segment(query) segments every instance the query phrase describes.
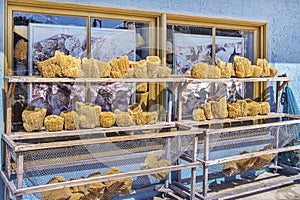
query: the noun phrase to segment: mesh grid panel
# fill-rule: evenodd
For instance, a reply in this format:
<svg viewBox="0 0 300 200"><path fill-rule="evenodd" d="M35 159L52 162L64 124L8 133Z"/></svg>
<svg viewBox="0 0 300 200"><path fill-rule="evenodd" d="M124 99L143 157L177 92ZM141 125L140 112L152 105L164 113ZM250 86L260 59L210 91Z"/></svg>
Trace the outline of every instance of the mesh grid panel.
<svg viewBox="0 0 300 200"><path fill-rule="evenodd" d="M282 148L288 143L295 138L299 132L299 125L286 125L278 127L269 127L257 129L248 130L244 130L229 132L225 132L225 128L223 133L213 134L209 135L209 160L212 160L230 157L240 155L240 151L245 151L250 152L254 150L262 150L266 145L271 145L273 149ZM263 169L259 170L255 170L250 168L243 174L236 174L232 177L227 177L222 173L222 169L224 162L219 164L215 164L208 167L208 172L210 176L209 181L208 179L209 184L219 183L227 180L241 177L245 177L250 175L263 173L265 171ZM198 143L198 152L197 157L200 159L204 159L204 142L203 137L204 136L200 135ZM183 184L189 188L190 188L189 178L191 177L191 169L185 169L181 171L181 178L187 182ZM197 187L201 187L203 183L203 179L199 179L203 176L203 167L199 166L196 170L197 177L199 177L197 180ZM276 140L277 134L279 139L277 147Z"/></svg>
<svg viewBox="0 0 300 200"><path fill-rule="evenodd" d="M142 170L141 165L149 153L154 151L162 154L163 158L167 159L174 164L175 162L183 152L190 149L191 143L193 137L178 136L171 138L167 146L167 138L155 138L139 140L116 142L68 147L38 150L25 152L24 157L24 173L23 188L44 185L55 176L62 176L68 181L71 179L77 179L82 177L86 178L91 174L95 172L99 172L103 174L113 166L118 168L124 173ZM132 186L133 190L158 183L162 181L150 175L134 177ZM35 193L33 199L35 198L40 199L41 198L39 193ZM31 199L30 194L28 199Z"/></svg>
<svg viewBox="0 0 300 200"><path fill-rule="evenodd" d="M226 132L214 134L209 134L209 154L214 153L212 152L217 151L217 155L209 156L209 160L217 159L232 156L239 155L240 151L245 151L249 152L253 150L259 150L266 146L266 145L270 145L274 148L276 148L276 136L277 132L279 140L278 143L278 148L282 148L289 142L297 136L298 130L298 125L288 125L284 126L276 127L271 127L255 129ZM203 136L199 141L199 151L198 158L203 159L204 143Z"/></svg>

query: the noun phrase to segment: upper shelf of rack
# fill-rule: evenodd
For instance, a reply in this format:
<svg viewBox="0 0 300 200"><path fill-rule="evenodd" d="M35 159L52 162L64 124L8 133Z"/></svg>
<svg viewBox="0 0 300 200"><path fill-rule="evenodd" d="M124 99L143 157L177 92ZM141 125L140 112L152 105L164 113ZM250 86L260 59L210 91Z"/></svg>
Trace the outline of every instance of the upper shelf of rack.
<svg viewBox="0 0 300 200"><path fill-rule="evenodd" d="M281 81L288 82L292 80L292 78L284 77L275 77L253 78L230 78L224 79L226 78L212 79L197 79L186 76L174 75L169 76L171 77L165 78L45 78L37 76L5 76L4 79L5 82L14 83L22 82L25 83L32 83L65 82L77 82L81 83L104 82L150 82L148 83L155 82L188 82L195 83L200 82L204 83L223 82L272 82Z"/></svg>
<svg viewBox="0 0 300 200"><path fill-rule="evenodd" d="M203 79L187 78L185 79L189 82L203 82L207 83L216 82L274 82L279 81L288 82L293 80L292 78L284 77L262 77L258 78L227 78L209 79Z"/></svg>

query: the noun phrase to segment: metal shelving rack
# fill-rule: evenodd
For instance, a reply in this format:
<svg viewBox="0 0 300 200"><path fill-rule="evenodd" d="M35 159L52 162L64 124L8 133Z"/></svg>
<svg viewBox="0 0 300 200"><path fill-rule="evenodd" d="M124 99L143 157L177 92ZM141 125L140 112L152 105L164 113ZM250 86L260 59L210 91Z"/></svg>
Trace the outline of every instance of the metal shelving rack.
<svg viewBox="0 0 300 200"><path fill-rule="evenodd" d="M278 144L280 139L278 128L300 124L300 117L281 113L272 113L265 115L250 117L243 117L236 119L222 119L208 120L201 122L182 120L182 94L189 83L204 82L208 83L237 81L242 82L263 82L272 81L277 82L276 94L277 98L277 106L279 103L279 93L291 79L285 77L263 78L248 78L240 79L236 78L226 79L194 79L189 77L177 76L171 76L170 78L156 79L114 79L110 78L98 79L86 79L26 77L14 76L16 77L4 77L4 81L8 83L7 106L7 117L6 132L3 136L6 151L5 160L5 170L0 173L5 183L7 191L21 200L23 195L80 185L95 183L102 181L117 180L127 178L152 174L160 172L164 172L177 171L179 175L182 169L191 169L190 183L191 187L187 187L180 183L180 177L178 182L166 179L165 183L166 193L170 189L176 193L181 193L191 199L209 199L208 190L209 178L208 167L214 165L230 161L293 150L300 149L300 146L288 147L279 148ZM23 132L11 132L11 101L16 83L55 82L121 82L119 81L136 83L141 82L155 82L170 83L168 102L169 101L167 122L160 122L153 125L125 127L121 127L86 129L82 129L74 131L42 132L29 133ZM171 145L172 139L177 137L178 147L181 151L181 137L189 136L193 138L189 145L191 146L191 150L187 152L183 152L177 159L188 161L184 164L178 162L172 166L141 170L142 169L135 169L119 174L70 181L48 185L44 184L23 187L24 183L24 173L32 171L52 170L66 166L74 166L97 163L97 162L120 161L128 159L139 159L143 160L149 152L164 152L168 159L174 150ZM28 152L42 152L51 149L76 148L86 145L86 146L113 143L117 144L147 140L157 140L161 138L164 142L164 147L159 143L147 146L140 150L132 151L125 153L103 156L95 160L90 157L85 157L80 160L67 160L66 162L46 164L27 167L25 157ZM214 135L239 131L263 129L273 128L277 129L277 134L275 138L276 148L271 150L209 160L210 145L227 146L229 145L228 141L211 141L211 137ZM276 119L275 122L252 125L213 129L209 127L220 124L260 120L266 121L270 119ZM103 135L110 132L145 130L153 130L156 129L164 129L164 132L110 137L104 137ZM171 121L172 107L172 95L177 91L178 99L178 105L177 109L178 117L177 121ZM202 168L203 174L201 178L203 185L201 194L197 192L197 174L196 172L198 167ZM11 159L16 162L16 169L11 169ZM253 142L260 140L267 140L271 138L252 138ZM198 154L200 150L203 152L203 158L199 158ZM285 117L288 117L294 120L281 121ZM87 135L94 137L86 138ZM207 125L209 128L202 128ZM276 110L279 111L278 105Z"/></svg>

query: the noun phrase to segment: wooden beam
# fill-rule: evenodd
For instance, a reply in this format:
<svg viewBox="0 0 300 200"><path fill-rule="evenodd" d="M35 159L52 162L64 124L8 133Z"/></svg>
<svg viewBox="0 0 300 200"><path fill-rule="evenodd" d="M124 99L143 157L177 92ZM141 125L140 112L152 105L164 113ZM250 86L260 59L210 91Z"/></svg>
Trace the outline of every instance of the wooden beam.
<svg viewBox="0 0 300 200"><path fill-rule="evenodd" d="M245 154L234 156L218 159L215 160L205 161L206 164L210 166L211 165L213 165L227 162L237 160L249 158L253 158L254 157L266 155L273 154L278 154L276 153L291 151L300 149L300 146L290 146L288 147L279 148L277 149L267 150L256 152L250 152Z"/></svg>
<svg viewBox="0 0 300 200"><path fill-rule="evenodd" d="M3 181L5 185L9 190L9 191L13 193L15 190L16 192L16 187L13 182L14 181L10 181L7 177L4 171L0 171L0 174Z"/></svg>
<svg viewBox="0 0 300 200"><path fill-rule="evenodd" d="M156 133L141 135L137 135L121 136L117 137L101 138L90 139L74 140L58 142L50 142L46 143L30 144L31 143L17 145L14 149L15 152L18 152L36 150L54 148L61 148L71 146L77 146L93 144L99 144L115 142L128 141L147 139L154 138L163 138L188 135L201 134L202 132L201 130L197 130L195 131L183 131Z"/></svg>
<svg viewBox="0 0 300 200"><path fill-rule="evenodd" d="M284 77L271 77L249 78L231 78L225 79L227 78L213 79L200 79L192 78L185 76L176 75L172 75L167 78L119 78L121 79L115 78L47 78L32 76L5 76L4 79L5 82L14 83L18 82L27 83L48 83L52 82L77 83L87 83L110 82L125 82L140 83L144 82L157 83L167 83L165 82L172 83L205 83L228 82L276 82L281 81L288 82L293 80L292 78Z"/></svg>
<svg viewBox="0 0 300 200"><path fill-rule="evenodd" d="M179 165L176 165L151 169L147 169L138 171L128 172L119 174L109 175L98 177L75 180L65 182L57 183L54 184L42 185L31 187L20 189L13 191L13 195L21 195L35 193L52 190L75 186L90 184L114 180L120 180L137 176L140 176L152 174L163 172L167 172L190 168L199 166L201 164L197 162L193 163Z"/></svg>
<svg viewBox="0 0 300 200"><path fill-rule="evenodd" d="M237 122L241 122L258 120L269 119L274 119L283 117L287 117L287 114L283 113L270 113L267 115L263 115L251 116L241 117L234 119L229 118L219 119L215 119L202 121L188 120L182 120L182 122L177 122L175 123L179 126L185 126L190 127L207 125L220 124L232 123ZM294 117L294 116L295 115L290 115L290 117ZM296 119L298 117L296 116L295 116Z"/></svg>
<svg viewBox="0 0 300 200"><path fill-rule="evenodd" d="M150 125L139 126L117 127L105 128L99 127L92 129L88 129L68 130L52 132L41 131L39 132L16 132L8 136L9 139L14 141L30 139L55 138L58 138L72 136L81 136L99 134L103 134L103 137L105 137L105 133L115 132L126 131L132 131L147 130L156 129L171 128L176 126L174 122L166 123L168 122L157 122L156 124Z"/></svg>
<svg viewBox="0 0 300 200"><path fill-rule="evenodd" d="M226 132L240 131L251 130L262 128L266 128L282 126L293 125L300 124L300 120L289 120L291 121L286 121L276 122L261 124L254 125L250 125L244 126L234 127L219 129L207 129L209 135L210 134L220 134Z"/></svg>
<svg viewBox="0 0 300 200"><path fill-rule="evenodd" d="M32 0L28 1L20 0L7 0L8 5L11 6L21 6L25 11L26 7L33 8L38 8L40 12L43 8L44 9L48 10L48 15L51 11L52 8L61 12L61 10L78 13L102 13L114 15L119 14L117 15L132 16L136 16L153 17L157 17L161 15L163 13L159 12L155 12L143 10L125 9L123 8L109 7L93 5L83 4L74 3L60 2L55 2L40 0Z"/></svg>
<svg viewBox="0 0 300 200"><path fill-rule="evenodd" d="M167 20L170 21L177 21L179 20L187 22L191 22L195 24L198 23L206 24L210 24L214 26L218 26L218 28L219 28L226 25L242 27L248 27L248 31L249 29L249 27L254 27L252 28L263 26L268 23L266 22L258 22L242 20L231 19L221 18L212 17L198 16L192 15L194 16L189 15L177 14L167 13Z"/></svg>

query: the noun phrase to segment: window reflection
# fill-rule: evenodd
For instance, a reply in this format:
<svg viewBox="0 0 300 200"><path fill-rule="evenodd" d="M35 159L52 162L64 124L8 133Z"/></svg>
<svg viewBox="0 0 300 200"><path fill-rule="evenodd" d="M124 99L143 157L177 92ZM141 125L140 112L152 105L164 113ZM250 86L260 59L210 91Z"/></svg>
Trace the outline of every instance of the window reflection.
<svg viewBox="0 0 300 200"><path fill-rule="evenodd" d="M14 43L14 60L13 75L23 76L24 75L41 76L42 70L37 67L37 62L47 60L54 57L57 50L67 56L71 56L74 58L81 58L84 54L86 50L86 18L82 18L71 16L60 16L45 14L35 14L15 12L14 15L14 33L13 37ZM34 84L17 83L14 93L16 99L19 95L23 95L27 103L39 108L47 108L47 115L54 114L59 115L62 110L72 109L72 93L76 92L77 87L72 84L65 83L65 84L48 83L42 84L38 83ZM49 73L50 69L45 71Z"/></svg>
<svg viewBox="0 0 300 200"><path fill-rule="evenodd" d="M190 71L193 65L199 62L204 62L210 64L212 57L212 29L208 28L197 27L187 26L171 25L167 25L167 64L172 67L175 74L190 74Z"/></svg>
<svg viewBox="0 0 300 200"><path fill-rule="evenodd" d="M137 61L145 59L149 54L149 24L147 23L129 21L115 20L109 20L97 18L91 18L91 47L90 45L91 52L90 57L102 61L109 62L110 60L118 58L122 56L128 56L128 61ZM123 111L127 111L128 105L133 102L135 102L135 97L132 84L128 83L122 83L118 82L116 83L95 83L91 84L90 93L91 91L91 102L102 107L102 111L113 111L116 109Z"/></svg>
<svg viewBox="0 0 300 200"><path fill-rule="evenodd" d="M254 31L240 30L229 30L217 29L216 32L216 60L221 57L224 60L220 59L225 62L229 62L233 63L233 59L235 55L236 55L248 58L253 64L254 62Z"/></svg>
<svg viewBox="0 0 300 200"><path fill-rule="evenodd" d="M147 23L129 21L115 20L110 20L95 18L91 18L91 25L92 28L91 33L91 57L101 60L105 61L125 55L129 56L129 60L138 61L146 58L149 54L149 24Z"/></svg>

